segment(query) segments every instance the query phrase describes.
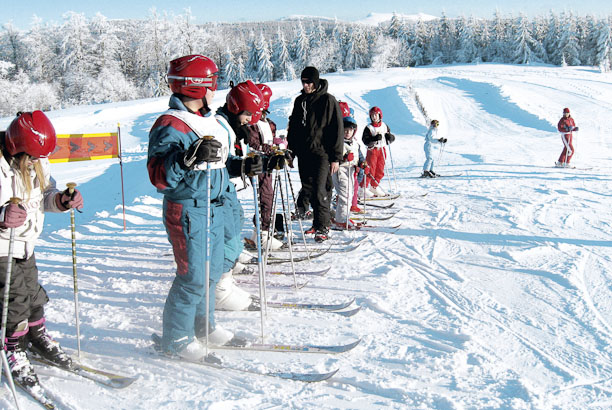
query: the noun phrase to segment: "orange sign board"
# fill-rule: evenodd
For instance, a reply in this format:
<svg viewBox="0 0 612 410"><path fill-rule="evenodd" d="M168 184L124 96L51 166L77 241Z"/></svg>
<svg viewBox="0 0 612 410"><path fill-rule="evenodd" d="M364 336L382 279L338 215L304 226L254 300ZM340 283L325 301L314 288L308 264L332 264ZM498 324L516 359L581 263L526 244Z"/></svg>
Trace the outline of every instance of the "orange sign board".
<svg viewBox="0 0 612 410"><path fill-rule="evenodd" d="M54 163L107 159L119 157L119 144L117 131L109 133L79 134L58 134L56 148L49 156L49 162Z"/></svg>

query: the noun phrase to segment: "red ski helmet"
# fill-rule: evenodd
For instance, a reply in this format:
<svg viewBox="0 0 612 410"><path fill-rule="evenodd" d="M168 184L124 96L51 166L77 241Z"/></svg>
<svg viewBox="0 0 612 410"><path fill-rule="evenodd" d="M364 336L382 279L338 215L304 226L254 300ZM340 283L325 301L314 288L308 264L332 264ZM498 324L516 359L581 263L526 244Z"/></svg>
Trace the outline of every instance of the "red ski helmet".
<svg viewBox="0 0 612 410"><path fill-rule="evenodd" d="M250 79L245 82L239 83L230 90L227 95L226 100L228 110L233 114L238 115L246 110L252 114L252 118L250 124L256 124L262 116L262 109L264 102L264 98L260 90Z"/></svg>
<svg viewBox="0 0 612 410"><path fill-rule="evenodd" d="M37 158L46 157L56 148L56 133L54 128L47 116L41 111L20 113L11 123L6 131L4 144L8 152L12 156L24 152L31 156Z"/></svg>
<svg viewBox="0 0 612 410"><path fill-rule="evenodd" d="M272 91L270 87L267 85L262 83L260 84L256 84L257 88L258 87L262 94L263 98L263 105L262 110L268 110L270 105L270 100L272 95Z"/></svg>
<svg viewBox="0 0 612 410"><path fill-rule="evenodd" d="M343 117L344 118L351 116L350 108L349 107L348 103L347 103L343 101L339 101L339 105L341 109Z"/></svg>
<svg viewBox="0 0 612 410"><path fill-rule="evenodd" d="M167 75L168 82L172 92L184 95L193 98L204 98L206 94L206 90L216 91L217 87L218 69L216 65L210 58L200 55L188 55L172 60Z"/></svg>
<svg viewBox="0 0 612 410"><path fill-rule="evenodd" d="M563 113L565 114L566 113L570 113L569 107L568 109L567 107L563 109Z"/></svg>
<svg viewBox="0 0 612 410"><path fill-rule="evenodd" d="M378 113L379 115L379 121L382 121L383 115L382 111L379 107L375 106L370 109L369 114L370 118L371 118L373 113Z"/></svg>

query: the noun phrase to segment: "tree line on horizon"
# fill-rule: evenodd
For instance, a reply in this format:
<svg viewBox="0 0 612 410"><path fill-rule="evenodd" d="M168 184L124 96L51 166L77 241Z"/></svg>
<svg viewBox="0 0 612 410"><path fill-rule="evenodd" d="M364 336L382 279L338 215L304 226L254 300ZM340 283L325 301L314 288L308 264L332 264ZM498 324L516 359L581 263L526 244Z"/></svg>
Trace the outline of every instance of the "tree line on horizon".
<svg viewBox="0 0 612 410"><path fill-rule="evenodd" d="M123 101L170 94L165 77L170 59L189 54L203 54L212 58L219 67L221 88L248 79L258 82L294 80L305 66L314 65L323 73L369 68L381 70L391 67L413 67L465 63L544 64L559 66L594 66L603 72L610 71L612 59L612 16L598 19L592 16L578 16L570 12L528 18L523 15L509 17L496 13L492 19L442 17L426 21L407 19L395 13L389 21L373 26L327 19L307 18L283 21L194 24L190 10L175 16L153 10L145 20L110 20L99 13L90 19L75 12L65 13L62 24L47 24L36 17L28 31L17 30L11 23L4 24L0 37L0 115L9 116L20 110L52 110L76 105Z"/></svg>

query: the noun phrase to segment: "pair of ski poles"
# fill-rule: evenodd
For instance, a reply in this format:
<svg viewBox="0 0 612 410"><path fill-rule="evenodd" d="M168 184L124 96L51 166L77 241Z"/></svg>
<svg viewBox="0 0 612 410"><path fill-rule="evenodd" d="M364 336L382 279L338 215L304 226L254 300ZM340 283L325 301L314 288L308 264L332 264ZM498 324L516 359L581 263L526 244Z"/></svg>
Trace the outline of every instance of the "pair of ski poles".
<svg viewBox="0 0 612 410"><path fill-rule="evenodd" d="M9 239L9 245L7 259L4 294L2 316L2 325L0 337L0 353L2 362L17 409L20 410L14 383L8 362L5 348L6 336L6 328L8 320L8 314L13 261L13 252L15 236L15 228L10 228ZM78 356L80 360L80 336L79 311L76 260L76 242L74 209L71 207L71 225L72 247L73 273L74 294L77 337ZM68 183L67 185L70 196L74 193L76 183ZM21 198L13 197L9 201L17 206L21 202Z"/></svg>

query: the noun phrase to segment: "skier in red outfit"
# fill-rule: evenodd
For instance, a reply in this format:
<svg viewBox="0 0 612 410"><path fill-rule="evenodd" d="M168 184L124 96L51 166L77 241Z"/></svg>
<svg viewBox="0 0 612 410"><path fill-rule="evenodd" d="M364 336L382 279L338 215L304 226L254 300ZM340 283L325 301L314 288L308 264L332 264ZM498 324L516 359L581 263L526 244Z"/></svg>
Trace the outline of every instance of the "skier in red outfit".
<svg viewBox="0 0 612 410"><path fill-rule="evenodd" d="M574 153L574 149L572 141L573 137L572 131L578 131L578 127L576 126L573 118L571 117L569 108L563 108L563 116L558 123L558 130L561 134L561 136L564 146L563 150L558 160L555 165L558 167L568 167L571 159Z"/></svg>
<svg viewBox="0 0 612 410"><path fill-rule="evenodd" d="M382 120L382 110L378 107L372 107L369 112L371 123L364 130L362 140L367 147L366 161L370 168L371 174L366 176L364 189L366 190L366 197L369 196L367 190L369 186L369 193L375 196L385 196L388 194L383 191L379 184L384 175L386 155L385 143L390 144L395 140L395 137L390 131L389 127Z"/></svg>

